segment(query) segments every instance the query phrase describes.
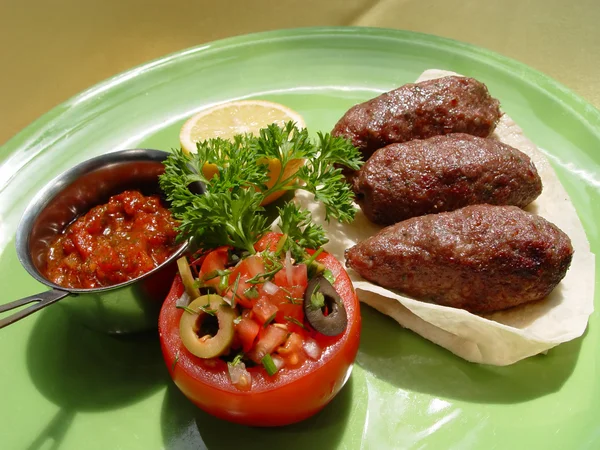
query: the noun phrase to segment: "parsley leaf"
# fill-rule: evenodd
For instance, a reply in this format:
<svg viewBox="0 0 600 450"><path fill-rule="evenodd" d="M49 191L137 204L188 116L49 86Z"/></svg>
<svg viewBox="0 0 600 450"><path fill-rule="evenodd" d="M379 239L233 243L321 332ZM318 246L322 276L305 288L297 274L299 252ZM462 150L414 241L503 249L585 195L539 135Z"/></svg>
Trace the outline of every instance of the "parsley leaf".
<svg viewBox="0 0 600 450"><path fill-rule="evenodd" d="M193 315L197 315L198 313L198 311L194 310L187 306L181 305L177 305L176 308L178 309L182 309L186 312Z"/></svg>
<svg viewBox="0 0 600 450"><path fill-rule="evenodd" d="M281 251L285 251L290 250L293 257L297 262L306 260L308 256L304 249L308 248L315 249L320 247L328 242L322 226L312 222L312 218L309 211L300 209L294 202L288 202L282 208L278 208L280 220L278 225L285 238Z"/></svg>
<svg viewBox="0 0 600 450"><path fill-rule="evenodd" d="M313 222L309 211L300 209L294 202L288 202L282 208L278 208L280 220L279 227L282 233L302 247L305 248L316 249L324 244L328 242L323 227Z"/></svg>
<svg viewBox="0 0 600 450"><path fill-rule="evenodd" d="M252 300L258 298L259 295L256 286L252 286L252 287L246 289L244 292L245 297Z"/></svg>
<svg viewBox="0 0 600 450"><path fill-rule="evenodd" d="M234 366L240 363L242 360L244 356L245 355L241 352L235 356L233 360L228 364L230 364L233 366Z"/></svg>
<svg viewBox="0 0 600 450"><path fill-rule="evenodd" d="M318 133L319 142L318 146L318 155L314 158L307 160L305 165L298 170L298 178L305 182L304 189L314 194L316 200L321 202L325 205L326 221L332 217L342 222L351 222L354 218L356 210L353 204L354 195L349 184L345 182L341 167L335 165L342 165L358 171L362 163L361 155L357 149L347 140L341 137L334 137L329 134Z"/></svg>
<svg viewBox="0 0 600 450"><path fill-rule="evenodd" d="M322 273L322 276L333 285L334 284L336 280L331 270L327 269Z"/></svg>
<svg viewBox="0 0 600 450"><path fill-rule="evenodd" d="M273 124L261 130L259 136L237 135L230 141L218 138L197 143L197 153L188 154L176 149L165 161L165 172L160 178L160 186L167 196L173 216L179 223L179 239L193 238L198 247L211 248L225 245L244 250L251 254L255 253L254 244L270 229L261 204L268 195L279 190L304 189L314 194L316 199L325 205L326 219L334 218L346 222L352 221L355 213L352 192L336 164L358 169L361 161L359 151L343 138L319 133L316 143L310 140L306 129L299 130L291 121L281 127ZM303 252L303 248L316 248L327 241L322 227L312 223L309 211L302 211L295 205L289 203L280 209L280 226L289 237L289 246L297 256ZM281 168L279 175L271 187L267 188L269 177L268 160L277 160ZM306 163L294 175L284 178L285 167L302 159ZM195 183L202 183L205 193L197 196L189 187Z"/></svg>
<svg viewBox="0 0 600 450"><path fill-rule="evenodd" d="M311 297L311 309L317 310L323 308L325 304L325 299L323 293L320 292L315 290L312 294Z"/></svg>
<svg viewBox="0 0 600 450"><path fill-rule="evenodd" d="M306 327L302 322L295 318L291 316L284 316L284 319L306 330Z"/></svg>
<svg viewBox="0 0 600 450"><path fill-rule="evenodd" d="M260 137L253 142L256 151L259 158L277 159L281 162L281 166L284 167L292 160L312 158L316 156L317 150L310 140L306 129L298 129L291 120L281 127L273 123L260 131ZM276 184L280 184L281 181L287 182L280 178Z"/></svg>

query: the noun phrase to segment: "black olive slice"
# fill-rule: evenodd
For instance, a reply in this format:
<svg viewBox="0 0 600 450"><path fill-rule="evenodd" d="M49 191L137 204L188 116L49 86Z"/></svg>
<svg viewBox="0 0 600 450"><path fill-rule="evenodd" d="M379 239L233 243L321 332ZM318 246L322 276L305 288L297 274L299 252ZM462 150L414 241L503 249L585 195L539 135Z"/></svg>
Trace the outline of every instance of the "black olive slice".
<svg viewBox="0 0 600 450"><path fill-rule="evenodd" d="M347 313L342 300L330 282L321 275L310 280L305 293L303 305L306 318L310 325L317 331L328 336L335 336L344 332L347 326ZM318 293L322 294L324 302L323 306L318 306ZM329 311L327 315L323 314L325 310Z"/></svg>

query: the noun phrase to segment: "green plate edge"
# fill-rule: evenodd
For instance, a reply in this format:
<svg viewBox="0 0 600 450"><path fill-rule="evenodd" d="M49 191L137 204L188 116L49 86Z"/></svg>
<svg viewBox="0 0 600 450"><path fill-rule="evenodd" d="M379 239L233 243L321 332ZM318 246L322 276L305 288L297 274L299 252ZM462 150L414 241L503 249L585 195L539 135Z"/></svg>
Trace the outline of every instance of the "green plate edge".
<svg viewBox="0 0 600 450"><path fill-rule="evenodd" d="M251 41L322 34L345 35L362 34L366 36L389 37L395 40L419 40L428 42L434 47L453 51L457 49L488 59L522 74L533 88L550 93L569 107L571 113L587 123L600 137L600 110L589 103L562 84L541 72L513 59L474 45L451 39L424 33L375 27L307 27L254 33L227 38L172 53L139 65L115 75L76 95L58 105L27 126L6 142L1 148L0 156L4 156L25 144L29 137L43 130L45 126L83 98L92 98L96 93L105 91L109 87L114 87L116 82L126 82L129 78L124 76L132 72L142 73L149 69L166 64L183 54L214 51L223 48L228 48Z"/></svg>

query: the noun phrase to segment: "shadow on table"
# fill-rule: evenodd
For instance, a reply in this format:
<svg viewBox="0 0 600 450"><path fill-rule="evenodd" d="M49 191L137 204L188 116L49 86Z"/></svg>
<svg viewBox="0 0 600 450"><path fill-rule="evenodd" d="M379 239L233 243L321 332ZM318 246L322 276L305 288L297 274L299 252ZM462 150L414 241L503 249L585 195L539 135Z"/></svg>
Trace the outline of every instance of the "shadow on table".
<svg viewBox="0 0 600 450"><path fill-rule="evenodd" d="M120 408L146 398L170 381L162 359L157 332L153 332L127 336L111 336L87 329L71 319L59 305L40 312L27 346L27 367L32 383L42 395L61 409L39 436L35 437L30 449L42 448L46 440L52 440L57 447L77 412L102 411Z"/></svg>
<svg viewBox="0 0 600 450"><path fill-rule="evenodd" d="M538 355L509 366L501 367L470 363L400 326L392 319L378 312L367 305L361 304L363 327L357 363L367 371L399 388L448 398L480 403L517 403L531 400L558 391L572 373L579 355L582 338L561 345L549 351L548 355Z"/></svg>
<svg viewBox="0 0 600 450"><path fill-rule="evenodd" d="M350 377L343 389L323 410L312 417L299 423L283 427L269 428L249 427L231 423L215 418L196 407L172 383L167 390L163 404L161 420L163 437L165 448L169 450L243 448L247 450L263 450L267 448L280 449L280 448L305 450L309 448L336 448L343 436L353 409L352 405L353 377Z"/></svg>

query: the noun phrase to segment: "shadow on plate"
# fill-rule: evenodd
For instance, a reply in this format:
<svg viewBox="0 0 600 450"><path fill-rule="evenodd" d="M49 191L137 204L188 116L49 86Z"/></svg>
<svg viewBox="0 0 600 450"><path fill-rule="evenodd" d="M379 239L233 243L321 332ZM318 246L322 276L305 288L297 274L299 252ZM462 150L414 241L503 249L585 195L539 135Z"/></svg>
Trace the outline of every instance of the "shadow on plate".
<svg viewBox="0 0 600 450"><path fill-rule="evenodd" d="M283 427L269 428L249 427L231 423L218 419L199 409L193 404L171 383L166 392L161 413L162 431L165 448L169 450L187 450L244 448L246 450L272 448L276 449L285 448L289 450L313 448L336 448L343 437L354 408L352 404L355 379L352 375L342 390L323 410L312 417L299 423ZM359 443L362 430L358 429L357 439Z"/></svg>
<svg viewBox="0 0 600 450"><path fill-rule="evenodd" d="M582 338L561 345L549 351L548 355L538 355L509 366L502 367L474 364L461 359L450 352L430 342L409 330L402 328L392 319L378 312L365 304L361 304L363 323L360 347L357 362L363 369L399 388L448 398L481 403L518 403L530 400L558 391L572 373L579 354Z"/></svg>
<svg viewBox="0 0 600 450"><path fill-rule="evenodd" d="M41 449L48 450L58 450L61 446L62 441L75 417L76 413L72 410L61 409L27 448L27 450L37 450Z"/></svg>
<svg viewBox="0 0 600 450"><path fill-rule="evenodd" d="M40 312L27 345L27 365L30 378L37 389L50 401L68 411L76 412L85 411L99 411L115 409L134 403L150 395L168 382L168 375L165 370L156 332L120 337L102 334L85 328L71 319L63 308L56 306Z"/></svg>

